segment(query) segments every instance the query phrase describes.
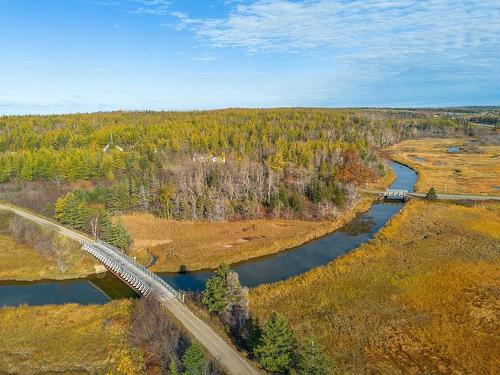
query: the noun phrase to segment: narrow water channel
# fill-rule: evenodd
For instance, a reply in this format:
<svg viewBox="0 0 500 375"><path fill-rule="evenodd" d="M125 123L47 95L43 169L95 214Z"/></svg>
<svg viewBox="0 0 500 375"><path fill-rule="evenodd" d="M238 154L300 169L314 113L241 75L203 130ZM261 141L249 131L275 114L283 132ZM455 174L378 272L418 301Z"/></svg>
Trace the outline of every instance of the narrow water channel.
<svg viewBox="0 0 500 375"><path fill-rule="evenodd" d="M239 273L242 284L252 287L266 283L270 283L286 279L327 263L357 247L369 240L386 224L388 220L402 208L403 203L395 202L375 202L367 212L360 214L348 224L326 236L289 250L276 254L241 263L232 267ZM111 299L135 296L134 292L112 274L106 274L85 279L61 281L13 282L0 282L0 306L15 306L23 304L34 305L73 303L86 304L103 304ZM195 291L203 289L205 280L212 274L208 271L202 271L183 274L160 274L162 278L178 289ZM412 191L418 175L411 169L393 161L392 166L397 177L390 188Z"/></svg>

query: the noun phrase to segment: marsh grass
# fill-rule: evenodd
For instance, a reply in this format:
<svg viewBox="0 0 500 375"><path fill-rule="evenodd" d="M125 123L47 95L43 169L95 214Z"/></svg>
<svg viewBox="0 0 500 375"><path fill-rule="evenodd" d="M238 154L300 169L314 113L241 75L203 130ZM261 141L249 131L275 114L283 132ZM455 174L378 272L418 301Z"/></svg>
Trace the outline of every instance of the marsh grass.
<svg viewBox="0 0 500 375"><path fill-rule="evenodd" d="M96 260L81 250L78 243L59 234L30 222L15 215L0 210L0 280L18 280L27 281L43 279L64 279L84 277L97 272L100 269Z"/></svg>
<svg viewBox="0 0 500 375"><path fill-rule="evenodd" d="M156 263L150 268L155 271L177 272L183 264L188 270L211 269L216 268L222 263L232 264L256 257L272 254L294 247L324 235L335 230L351 220L358 212L365 211L371 206L371 198L363 198L355 209L343 211L337 219L333 220L314 221L275 219L249 220L217 223L205 222L178 221L159 218L149 214L130 214L122 215L116 218L124 224L134 239L130 254L140 259L148 259L147 252L159 258Z"/></svg>
<svg viewBox="0 0 500 375"><path fill-rule="evenodd" d="M499 194L495 187L500 185L500 147L496 145L485 145L478 143L473 146L464 139L449 138L445 139L428 138L408 140L394 145L387 149L393 159L409 166L417 171L419 176L416 186L416 191L426 192L433 186L439 194L446 191L451 194ZM457 146L461 149L458 153L449 153L447 148Z"/></svg>
<svg viewBox="0 0 500 375"><path fill-rule="evenodd" d="M498 369L500 354L497 337L499 333L498 318L500 228L500 203L484 203L468 207L458 204L434 203L413 200L372 240L358 249L330 264L286 281L257 288L251 291L251 312L262 321L274 310L285 313L299 337L314 334L328 350L340 373L355 374L369 372L392 374L423 373L456 373L493 374Z"/></svg>
<svg viewBox="0 0 500 375"><path fill-rule="evenodd" d="M23 374L89 374L120 373L114 370L121 368L140 370L141 363L139 354L127 345L130 311L132 303L128 300L117 300L101 306L81 306L74 304L55 306L51 305L36 307L23 306L19 307L9 307L0 309L0 372Z"/></svg>

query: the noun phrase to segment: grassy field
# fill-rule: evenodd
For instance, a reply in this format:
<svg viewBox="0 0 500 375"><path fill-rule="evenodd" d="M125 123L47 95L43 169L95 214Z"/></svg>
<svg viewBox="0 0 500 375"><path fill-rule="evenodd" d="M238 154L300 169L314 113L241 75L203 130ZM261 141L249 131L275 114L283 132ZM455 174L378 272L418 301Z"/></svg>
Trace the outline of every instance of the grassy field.
<svg viewBox="0 0 500 375"><path fill-rule="evenodd" d="M139 369L133 363L141 363L140 356L126 345L131 304L130 300L117 300L101 306L81 306L72 304L59 306L55 306L4 308L0 309L0 373L35 374L136 374Z"/></svg>
<svg viewBox="0 0 500 375"><path fill-rule="evenodd" d="M284 282L260 287L251 291L251 312L263 320L274 310L285 312L298 336L314 334L324 345L334 360L339 373L426 374L462 373L479 374L493 374L498 372L500 353L498 342L499 328L498 316L500 281L499 257L500 241L500 203L484 203L469 207L454 204L411 201L375 238L355 251L325 266Z"/></svg>
<svg viewBox="0 0 500 375"><path fill-rule="evenodd" d="M296 246L313 239L324 235L338 228L353 218L357 212L367 210L371 203L370 198L362 200L355 210L343 212L337 220L321 221L287 220L279 219L238 221L219 223L180 221L164 219L147 214L132 214L122 215L118 218L128 229L134 240L131 254L141 259L146 259L148 253L158 257L156 264L150 268L155 271L178 271L181 265L185 265L190 270L215 268L224 262L230 264L261 256L275 253Z"/></svg>
<svg viewBox="0 0 500 375"><path fill-rule="evenodd" d="M416 187L416 191L427 192L432 186L440 193L444 193L446 184L446 191L451 194L457 193L486 194L500 195L500 146L482 145L478 143L470 142L466 139L416 139L401 142L388 148L392 158L414 168L418 173L419 177ZM461 148L458 153L448 153L448 148L454 146Z"/></svg>
<svg viewBox="0 0 500 375"><path fill-rule="evenodd" d="M12 280L27 281L43 279L67 279L84 277L103 270L94 259L82 251L77 243L70 243L70 239L60 238L61 244L61 248L65 248L64 257L64 267L55 258L42 255L42 253L31 247L20 243L8 236L0 234L0 280Z"/></svg>

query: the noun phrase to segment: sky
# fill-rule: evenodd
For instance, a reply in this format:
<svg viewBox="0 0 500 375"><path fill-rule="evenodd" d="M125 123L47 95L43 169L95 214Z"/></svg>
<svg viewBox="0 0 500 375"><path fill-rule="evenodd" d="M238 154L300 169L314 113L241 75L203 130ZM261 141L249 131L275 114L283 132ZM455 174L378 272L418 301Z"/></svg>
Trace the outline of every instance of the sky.
<svg viewBox="0 0 500 375"><path fill-rule="evenodd" d="M500 105L500 0L136 0L0 0L0 114L91 112L113 110L182 110L236 107L412 107L478 105Z"/></svg>

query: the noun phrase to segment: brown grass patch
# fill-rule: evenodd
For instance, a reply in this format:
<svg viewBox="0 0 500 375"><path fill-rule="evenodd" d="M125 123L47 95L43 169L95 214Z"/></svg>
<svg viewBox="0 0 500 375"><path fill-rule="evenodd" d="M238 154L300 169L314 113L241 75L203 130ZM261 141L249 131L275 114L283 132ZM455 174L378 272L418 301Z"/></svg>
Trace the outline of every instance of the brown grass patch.
<svg viewBox="0 0 500 375"><path fill-rule="evenodd" d="M58 306L49 306L31 307L25 306L4 308L0 309L0 372L23 374L85 374L96 373L103 374L109 371L114 374L117 367L134 367L134 363L141 363L139 356L126 345L127 340L131 302L127 300L117 300L101 306L81 306L73 304Z"/></svg>
<svg viewBox="0 0 500 375"><path fill-rule="evenodd" d="M117 218L127 227L134 240L131 254L139 259L146 259L145 253L149 253L158 257L156 264L151 269L155 271L178 271L181 265L186 265L191 270L215 268L224 262L230 264L261 256L272 254L291 248L324 235L340 227L352 219L357 212L368 209L372 201L368 197L360 203L355 210L343 212L337 220L324 221L286 220L282 219L237 221L220 223L180 221L159 218L149 214L130 214L122 215Z"/></svg>
<svg viewBox="0 0 500 375"><path fill-rule="evenodd" d="M63 271L58 265L55 258L43 256L40 252L33 248L19 243L10 237L5 235L0 234L0 280L22 280L27 281L43 279L67 279L83 277L103 271L96 260L86 253L81 250L78 243L63 237L59 237L59 245L64 248L65 267Z"/></svg>
<svg viewBox="0 0 500 375"><path fill-rule="evenodd" d="M403 163L415 169L419 175L416 187L416 191L427 192L432 186L440 193L444 193L447 184L446 191L451 194L462 194L466 193L475 194L486 194L497 195L500 191L494 187L500 185L500 164L498 160L500 153L500 147L492 145L484 145L467 143L468 139L417 139L404 141L388 148L393 159ZM453 146L461 147L459 153L448 153L448 148ZM416 161L415 157L424 159Z"/></svg>
<svg viewBox="0 0 500 375"><path fill-rule="evenodd" d="M298 336L314 333L322 342L335 361L339 373L435 374L448 373L494 374L499 367L500 349L498 343L500 328L498 318L500 290L499 252L500 244L500 203L483 203L467 207L455 204L412 201L371 241L353 252L328 265L283 282L254 289L251 293L251 309L262 321L274 310L285 312Z"/></svg>

